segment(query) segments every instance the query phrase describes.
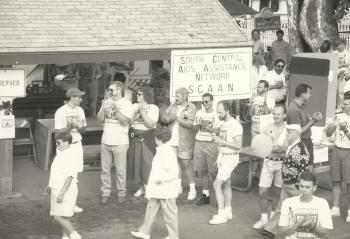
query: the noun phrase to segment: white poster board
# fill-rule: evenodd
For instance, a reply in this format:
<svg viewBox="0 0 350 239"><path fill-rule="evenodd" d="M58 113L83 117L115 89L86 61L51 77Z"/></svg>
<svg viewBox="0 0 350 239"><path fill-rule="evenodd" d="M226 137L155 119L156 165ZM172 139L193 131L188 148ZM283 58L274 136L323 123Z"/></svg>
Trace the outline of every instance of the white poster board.
<svg viewBox="0 0 350 239"><path fill-rule="evenodd" d="M26 89L25 78L25 71L22 69L0 69L0 97L24 97L26 94L25 87Z"/></svg>
<svg viewBox="0 0 350 239"><path fill-rule="evenodd" d="M4 111L0 111L0 139L4 139L15 138L15 120L14 115L6 115L2 112Z"/></svg>
<svg viewBox="0 0 350 239"><path fill-rule="evenodd" d="M171 53L171 70L170 99L173 101L176 89L183 87L187 88L190 92L189 101L200 101L202 94L207 92L222 100L242 99L251 97L251 80L252 58L252 49L248 47L245 48L221 48L213 49L191 50L173 50Z"/></svg>

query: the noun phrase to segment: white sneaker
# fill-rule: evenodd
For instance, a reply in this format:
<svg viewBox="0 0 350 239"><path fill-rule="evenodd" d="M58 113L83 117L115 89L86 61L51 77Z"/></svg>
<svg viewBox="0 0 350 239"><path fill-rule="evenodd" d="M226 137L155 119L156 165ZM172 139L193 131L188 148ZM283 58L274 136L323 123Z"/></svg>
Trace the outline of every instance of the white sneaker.
<svg viewBox="0 0 350 239"><path fill-rule="evenodd" d="M209 224L214 225L227 223L227 217L224 215L214 215L212 219L209 222Z"/></svg>
<svg viewBox="0 0 350 239"><path fill-rule="evenodd" d="M340 211L339 207L332 207L331 212L332 217L339 217L340 215Z"/></svg>
<svg viewBox="0 0 350 239"><path fill-rule="evenodd" d="M82 239L81 235L79 234L75 231L74 232L70 234L70 239Z"/></svg>
<svg viewBox="0 0 350 239"><path fill-rule="evenodd" d="M190 190L188 194L188 195L187 199L190 200L194 200L196 197L196 191L194 190Z"/></svg>
<svg viewBox="0 0 350 239"><path fill-rule="evenodd" d="M345 221L350 223L350 215L348 215L346 219L347 220Z"/></svg>
<svg viewBox="0 0 350 239"><path fill-rule="evenodd" d="M169 235L163 239L180 239L178 237L176 238L170 238Z"/></svg>
<svg viewBox="0 0 350 239"><path fill-rule="evenodd" d="M144 233L137 231L131 231L131 235L137 238L144 239L150 239L150 235L148 235Z"/></svg>
<svg viewBox="0 0 350 239"><path fill-rule="evenodd" d="M256 222L253 226L254 229L260 229L264 227L264 226L269 222L261 219L260 220Z"/></svg>
<svg viewBox="0 0 350 239"><path fill-rule="evenodd" d="M231 210L225 210L225 214L227 219L230 220L233 218L233 215Z"/></svg>
<svg viewBox="0 0 350 239"><path fill-rule="evenodd" d="M70 237L68 236L62 236L62 239L70 239Z"/></svg>
<svg viewBox="0 0 350 239"><path fill-rule="evenodd" d="M74 207L74 212L76 213L80 213L84 211L83 209L77 206Z"/></svg>
<svg viewBox="0 0 350 239"><path fill-rule="evenodd" d="M139 197L143 195L144 193L143 189L141 188L137 190L134 195L135 197Z"/></svg>

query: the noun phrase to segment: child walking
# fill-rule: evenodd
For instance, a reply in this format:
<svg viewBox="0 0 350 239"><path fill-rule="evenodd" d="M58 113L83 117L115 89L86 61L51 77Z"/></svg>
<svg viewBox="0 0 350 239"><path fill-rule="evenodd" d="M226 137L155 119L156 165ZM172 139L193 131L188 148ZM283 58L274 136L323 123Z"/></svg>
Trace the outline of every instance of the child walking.
<svg viewBox="0 0 350 239"><path fill-rule="evenodd" d="M179 182L178 176L179 172L177 161L177 156L174 148L169 143L171 136L171 131L166 127L161 127L156 130L155 137L155 141L157 146L155 155L152 163L152 167L149 178L146 196L149 200L147 206L144 222L139 228L138 231L132 231L131 233L134 237L144 239L149 239L151 228L157 217L158 212L161 208L166 226L168 231L168 236L164 239L178 239L178 211L176 203L176 199L178 196L179 192L178 188Z"/></svg>
<svg viewBox="0 0 350 239"><path fill-rule="evenodd" d="M61 225L63 233L62 239L81 239L82 237L74 229L69 219L74 213L74 209L78 194L77 179L77 170L74 165L75 161L71 160L75 157L70 149L70 145L72 142L72 135L68 132L56 133L55 137L57 149L59 153L56 155L51 166L50 177L48 186L51 193L51 206L50 215Z"/></svg>

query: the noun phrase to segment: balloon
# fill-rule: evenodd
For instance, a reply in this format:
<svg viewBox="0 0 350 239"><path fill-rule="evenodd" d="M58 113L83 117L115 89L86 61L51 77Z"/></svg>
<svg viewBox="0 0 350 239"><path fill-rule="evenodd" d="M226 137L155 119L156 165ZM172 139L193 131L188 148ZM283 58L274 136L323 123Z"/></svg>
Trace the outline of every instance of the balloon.
<svg viewBox="0 0 350 239"><path fill-rule="evenodd" d="M273 146L273 144L271 138L264 134L259 134L255 136L254 136L253 140L252 138L251 146L254 153L257 157L265 158L267 156L271 153Z"/></svg>

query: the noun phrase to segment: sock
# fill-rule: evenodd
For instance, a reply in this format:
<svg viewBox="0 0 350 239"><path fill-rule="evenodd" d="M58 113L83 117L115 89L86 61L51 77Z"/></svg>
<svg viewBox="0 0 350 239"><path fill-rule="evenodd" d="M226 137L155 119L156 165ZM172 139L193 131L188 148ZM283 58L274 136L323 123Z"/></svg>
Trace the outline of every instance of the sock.
<svg viewBox="0 0 350 239"><path fill-rule="evenodd" d="M232 211L232 207L225 207L225 209L223 210L230 212Z"/></svg>
<svg viewBox="0 0 350 239"><path fill-rule="evenodd" d="M348 210L348 216L350 216L350 210Z"/></svg>
<svg viewBox="0 0 350 239"><path fill-rule="evenodd" d="M203 194L207 196L208 198L209 196L209 190L203 190Z"/></svg>
<svg viewBox="0 0 350 239"><path fill-rule="evenodd" d="M218 210L218 215L225 215L225 210Z"/></svg>
<svg viewBox="0 0 350 239"><path fill-rule="evenodd" d="M339 207L333 206L333 209L339 210Z"/></svg>
<svg viewBox="0 0 350 239"><path fill-rule="evenodd" d="M262 213L261 216L261 220L266 221L268 221L268 214L266 213Z"/></svg>
<svg viewBox="0 0 350 239"><path fill-rule="evenodd" d="M189 185L190 191L195 191L195 183L190 183Z"/></svg>

